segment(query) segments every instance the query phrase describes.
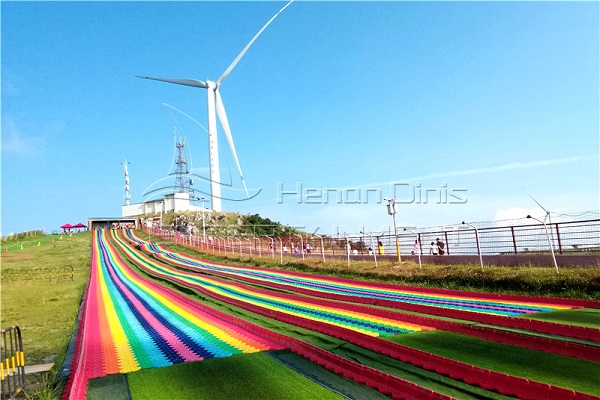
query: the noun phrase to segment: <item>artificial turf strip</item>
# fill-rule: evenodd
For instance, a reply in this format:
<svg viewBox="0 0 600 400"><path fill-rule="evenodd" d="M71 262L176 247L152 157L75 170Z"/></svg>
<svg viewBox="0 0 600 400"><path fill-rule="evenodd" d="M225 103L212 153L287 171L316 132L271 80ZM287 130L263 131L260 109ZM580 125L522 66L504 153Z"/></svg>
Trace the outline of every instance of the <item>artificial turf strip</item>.
<svg viewBox="0 0 600 400"><path fill-rule="evenodd" d="M338 354L389 373L441 393L460 398L487 398L500 396L492 392L485 391L481 393L476 392L482 389L456 381L429 371L425 371L417 367L412 366L400 362L396 363L391 363L387 360L395 361L379 354L366 351L372 354L368 356L344 353L340 353L333 344L336 340L333 338L322 337L318 339L314 337L315 333L290 326L287 327L288 332L282 332L280 329L287 324L279 324L274 321L269 321L263 317L259 317L251 313L240 310L235 310L234 306L223 306L223 308L219 307L221 310L238 316L269 328L273 329L273 325L279 326L275 330L288 335L296 337L319 347L331 350ZM529 378L540 381L555 384L558 386L568 387L574 390L585 391L578 387L569 386L569 383L556 383L552 381L545 380L543 374L537 374L535 378ZM506 347L505 345L495 344L499 348L501 353L505 352L516 347L512 346ZM485 344L478 349L485 352L484 347L492 343L480 339L468 338ZM532 356L539 361L539 352L529 350L526 354L528 357ZM573 361L570 358L558 356L560 359L553 359L554 361L558 360L559 364L566 360ZM498 371L519 376L523 374L514 373L510 370ZM449 338L460 337L464 335L450 334ZM529 364L530 368L534 369L539 368L539 365ZM497 370L490 365L481 365L482 367ZM382 363L380 357L384 360L382 364L389 364L384 368L378 365ZM449 356L452 358L463 361L459 356ZM449 340L446 344L453 343L453 340ZM346 349L346 345L337 345ZM540 363L546 363L546 360L541 360ZM413 336L412 335L399 335L402 336ZM314 343L319 341L323 343ZM264 322L257 322L260 320ZM338 343L345 343L341 341Z"/></svg>
<svg viewBox="0 0 600 400"><path fill-rule="evenodd" d="M353 344L346 342L330 351L337 355L364 365L392 375L433 391L456 399L465 400L491 399L496 400L502 400L511 399L512 397L507 396L456 380L444 375L431 371L422 368L369 350Z"/></svg>
<svg viewBox="0 0 600 400"><path fill-rule="evenodd" d="M86 394L86 400L98 400L102 399L119 400L131 400L130 394L127 381L127 376L122 374L116 374L112 375L109 375L105 377L92 379L88 381L88 386Z"/></svg>
<svg viewBox="0 0 600 400"><path fill-rule="evenodd" d="M548 322L554 322L563 324L583 326L598 329L600 329L600 309L593 309L585 308L583 309L561 310L545 313L540 313L528 316L529 319L542 320Z"/></svg>
<svg viewBox="0 0 600 400"><path fill-rule="evenodd" d="M389 400L389 396L383 394L376 390L365 385L346 378L322 367L299 355L288 350L279 350L277 351L267 351L266 354L292 369L328 388L333 391L341 394L351 399Z"/></svg>
<svg viewBox="0 0 600 400"><path fill-rule="evenodd" d="M278 400L283 398L292 400L333 399L343 398L286 367L274 359L263 353L253 353L218 359L209 359L198 362L180 364L165 368L142 370L127 374L132 400L156 399L199 400L226 400L243 399Z"/></svg>
<svg viewBox="0 0 600 400"><path fill-rule="evenodd" d="M389 357L348 343L344 340L268 318L234 306L221 303L216 301L203 299L203 303L224 312L249 321L255 324L266 328L295 338L332 352L346 358L388 373L434 391L465 400L470 399L504 399L508 397L453 379ZM185 294L198 301L198 296L191 293Z"/></svg>
<svg viewBox="0 0 600 400"><path fill-rule="evenodd" d="M397 335L386 339L387 340L460 361L484 368L508 374L598 396L600 392L600 382L597 378L600 373L600 364L593 362L523 348L515 346L504 345L480 339L442 331L412 333L411 335Z"/></svg>

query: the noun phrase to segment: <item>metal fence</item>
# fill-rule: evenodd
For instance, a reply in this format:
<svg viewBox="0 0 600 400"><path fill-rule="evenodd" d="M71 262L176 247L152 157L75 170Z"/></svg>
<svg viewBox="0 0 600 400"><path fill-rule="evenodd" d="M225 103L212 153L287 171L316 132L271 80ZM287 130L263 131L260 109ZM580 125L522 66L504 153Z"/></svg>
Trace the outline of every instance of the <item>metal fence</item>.
<svg viewBox="0 0 600 400"><path fill-rule="evenodd" d="M0 344L0 375L1 399L15 398L24 392L25 381L24 377L25 373L25 362L22 344L21 331L17 325L1 330L2 336Z"/></svg>
<svg viewBox="0 0 600 400"><path fill-rule="evenodd" d="M482 228L472 227L467 225L447 226L437 229L429 229L406 231L399 229L397 235L401 254L409 254L418 249L424 255L429 255L431 245L439 239L445 244L445 251L447 255L478 255L478 244L481 250L481 254L489 255L506 254L513 254L549 251L551 242L555 252L562 254L567 253L600 252L600 219L590 220L552 223L551 225L538 223L534 224ZM383 242L387 254L391 253L396 254L395 244L393 239L394 235L390 233L376 236L375 240ZM365 240L363 235L347 235L348 240L354 244Z"/></svg>
<svg viewBox="0 0 600 400"><path fill-rule="evenodd" d="M398 227L397 238L401 255L420 254L429 256L431 245L439 239L445 244L445 255L477 255L480 248L482 255L533 254L549 252L551 243L555 252L561 254L568 253L573 254L600 253L600 212L588 212L577 216L563 215L553 216L552 221L532 223L532 219L527 219L447 225L432 228ZM199 236L187 235L173 231L154 228L144 228L156 235L174 240L179 243L223 254L243 254L259 256L271 255L273 258L287 254L318 255L339 255L350 254L368 255L372 253L391 255L397 255L394 233L392 228L385 232L366 232L325 235L298 233L284 237L236 235L234 226L229 235L213 235Z"/></svg>

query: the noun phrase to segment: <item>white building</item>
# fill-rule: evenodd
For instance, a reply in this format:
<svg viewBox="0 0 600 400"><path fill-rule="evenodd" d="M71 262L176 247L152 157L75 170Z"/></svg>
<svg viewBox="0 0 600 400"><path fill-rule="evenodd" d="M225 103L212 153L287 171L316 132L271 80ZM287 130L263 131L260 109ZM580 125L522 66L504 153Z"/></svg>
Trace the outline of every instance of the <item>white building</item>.
<svg viewBox="0 0 600 400"><path fill-rule="evenodd" d="M163 199L159 199L140 203L125 205L122 206L122 217L133 217L148 214L152 214L191 211L203 211L202 207L196 206L190 203L190 197L189 193L173 193L164 196ZM204 211L209 211L208 209L204 209Z"/></svg>

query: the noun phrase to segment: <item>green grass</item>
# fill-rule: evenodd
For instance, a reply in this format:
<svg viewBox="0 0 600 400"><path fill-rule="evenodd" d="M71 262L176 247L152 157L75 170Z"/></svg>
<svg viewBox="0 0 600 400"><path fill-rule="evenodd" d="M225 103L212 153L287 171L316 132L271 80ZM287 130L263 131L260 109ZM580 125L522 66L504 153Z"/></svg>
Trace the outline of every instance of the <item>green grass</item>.
<svg viewBox="0 0 600 400"><path fill-rule="evenodd" d="M576 390L595 394L599 390L585 377L598 373L598 364L582 360L487 341L469 336L440 331L425 332L397 335L388 340L461 361L505 373ZM211 300L188 289L184 289L184 293L189 297L215 308L269 329L304 341L365 365L372 367L438 392L457 398L466 399L489 398L504 398L503 396L452 379L356 346L339 339L284 323L217 301ZM177 285L157 279L162 284L181 290ZM581 376L576 373L564 374L562 368L567 368L571 371L581 371Z"/></svg>
<svg viewBox="0 0 600 400"><path fill-rule="evenodd" d="M283 398L292 400L333 399L340 399L341 397L289 369L263 353L254 353L216 359L210 359L200 362L179 364L168 368L148 369L128 374L129 386L133 400L154 399L180 399L201 400L246 399L274 400Z"/></svg>
<svg viewBox="0 0 600 400"><path fill-rule="evenodd" d="M600 375L600 364L588 361L522 348L515 346L504 345L475 338L443 331L417 332L409 335L397 335L387 340L422 350L495 371L517 376L595 395L600 395L600 382L596 379L589 379Z"/></svg>
<svg viewBox="0 0 600 400"><path fill-rule="evenodd" d="M29 397L42 399L55 398L57 394L56 386L58 375L70 338L75 327L80 303L88 280L91 256L91 247L90 232L84 232L65 237L52 243L48 237L34 239L24 243L24 250L15 250L0 254L1 266L3 272L7 269L22 270L37 268L55 268L69 266L73 268L73 280L55 279L49 281L44 279L32 280L2 281L0 296L0 326L5 327L17 325L21 328L26 365L31 365L55 362L53 371L34 385L29 384L26 388ZM45 241L38 248L37 243L41 240Z"/></svg>
<svg viewBox="0 0 600 400"><path fill-rule="evenodd" d="M65 236L61 240L49 235L23 237L24 250L20 250L20 241L0 243L9 251L0 255L2 270L9 269L56 268L60 266L71 266L74 270L74 281L48 281L42 280L2 282L0 326L19 325L22 329L27 364L56 362L55 372L61 362L74 327L80 302L89 274L91 238L88 232ZM600 298L600 268L563 268L558 276L549 268L527 268L489 267L482 273L479 269L467 266L424 266L422 270L409 262L397 268L394 263L383 264L376 270L372 262L354 262L348 270L345 261L323 263L317 259L303 261L295 258L286 258L283 269L343 276L360 279L484 291L589 298ZM594 394L600 394L591 377L598 375L598 364L497 344L463 336L436 331L425 334L404 335L393 339L407 345L442 355L494 369ZM235 308L204 299L188 290L182 290L190 297L201 300L221 310L337 353L386 370L398 376L417 380L425 386L442 391L447 390L456 397L474 398L489 397L449 379L426 373L415 367L398 365L395 360L377 358L382 356L347 344L340 340L281 323ZM598 327L594 320L599 311L585 309L536 314L533 318L576 325ZM200 371L183 372L187 378L183 383L174 377L175 388L166 389L178 394L173 398L180 398L178 385L195 385L206 376L211 379L211 372L205 372L202 365L229 359L203 361L196 366ZM241 258L237 255L231 259L214 256L205 256L217 261L282 268L278 258L263 257L264 264L258 262L258 256ZM154 373L154 387L171 386L170 369L187 368L185 364L159 370L140 371ZM35 398L51 398L58 393L55 389L56 377L52 374ZM221 373L237 372L236 367L221 367ZM214 383L205 390L218 387L218 377L214 377ZM278 381L276 374L270 378ZM234 360L246 360L245 356Z"/></svg>
<svg viewBox="0 0 600 400"><path fill-rule="evenodd" d="M73 267L73 280L26 280L2 282L0 326L18 325L21 329L27 365L57 361L57 355L65 349L75 326L79 305L88 280L91 255L91 247L90 232L76 234L54 243L31 247L1 254L2 270L10 269L55 268L66 266Z"/></svg>
<svg viewBox="0 0 600 400"><path fill-rule="evenodd" d="M1 252L7 251L8 252L23 250L39 246L52 245L53 241L57 244L62 241L75 236L80 235L80 233L76 233L64 235L60 235L56 234L48 235L43 234L39 231L31 231L11 236L3 237L0 243Z"/></svg>
<svg viewBox="0 0 600 400"><path fill-rule="evenodd" d="M529 267L485 266L484 270L474 265L445 265L423 264L422 269L414 262L397 263L389 261L379 261L377 269L372 261L351 261L349 268L346 260L327 259L324 263L320 257L308 257L304 260L296 257L283 257L283 264L279 264L279 255L275 254L275 261L268 254L260 258L254 253L252 258L246 253L242 256L236 251L234 255L200 253L157 237L138 231L140 236L154 242L166 243L168 247L189 255L198 256L210 261L262 267L372 281L384 282L405 285L431 287L479 292L503 293L600 300L600 267L563 267L558 275L552 266L544 267Z"/></svg>
<svg viewBox="0 0 600 400"><path fill-rule="evenodd" d="M538 320L563 324L582 326L596 329L600 329L600 309L589 309L585 308L586 309L559 310L546 313L540 313L527 315L528 319Z"/></svg>

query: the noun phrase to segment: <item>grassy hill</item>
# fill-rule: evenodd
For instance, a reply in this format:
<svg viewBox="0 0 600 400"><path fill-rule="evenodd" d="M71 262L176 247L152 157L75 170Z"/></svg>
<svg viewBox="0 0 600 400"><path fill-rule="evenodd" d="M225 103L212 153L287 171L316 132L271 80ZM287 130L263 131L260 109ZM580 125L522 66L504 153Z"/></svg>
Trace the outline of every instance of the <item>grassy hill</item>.
<svg viewBox="0 0 600 400"><path fill-rule="evenodd" d="M59 368L75 325L80 302L88 280L91 251L91 232L63 236L55 235L30 234L3 240L0 254L2 282L0 323L2 327L19 325L23 331L26 365L55 362L55 368L35 398L55 398L58 392L54 385L57 381ZM283 265L267 256L261 258L235 255L225 258L221 255L203 255L208 258L232 263L261 266L407 284L499 292L504 292L600 299L600 268L563 268L558 276L551 268L530 268L486 267L484 271L472 266L447 266L425 265L421 269L413 263L380 262L377 269L371 261L352 262L349 268L345 261L331 260L324 262L319 258L302 260L296 257L285 257ZM222 221L225 225L237 220L238 216L232 215ZM72 270L72 277L68 274L58 275L60 268ZM192 253L191 250L172 245L175 249ZM53 278L49 279L48 271L54 271Z"/></svg>

